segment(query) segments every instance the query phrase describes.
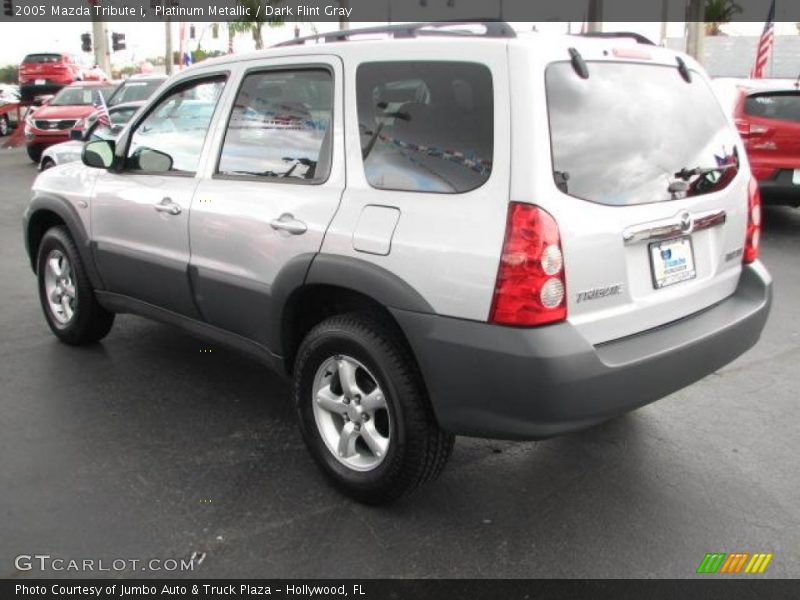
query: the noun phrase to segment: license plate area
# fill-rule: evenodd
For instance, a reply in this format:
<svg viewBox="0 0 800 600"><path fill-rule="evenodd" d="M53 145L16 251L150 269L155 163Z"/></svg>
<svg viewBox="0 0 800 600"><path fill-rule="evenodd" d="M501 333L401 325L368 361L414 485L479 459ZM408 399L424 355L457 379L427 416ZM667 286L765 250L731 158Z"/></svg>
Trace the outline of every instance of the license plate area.
<svg viewBox="0 0 800 600"><path fill-rule="evenodd" d="M42 86L46 84L46 80L44 79L36 79L35 81L35 85L37 85Z"/></svg>
<svg viewBox="0 0 800 600"><path fill-rule="evenodd" d="M649 244L649 251L653 284L655 289L659 289L696 278L696 273L692 242L690 236L683 236Z"/></svg>
<svg viewBox="0 0 800 600"><path fill-rule="evenodd" d="M800 169L794 169L793 173L792 182L795 185L800 185Z"/></svg>

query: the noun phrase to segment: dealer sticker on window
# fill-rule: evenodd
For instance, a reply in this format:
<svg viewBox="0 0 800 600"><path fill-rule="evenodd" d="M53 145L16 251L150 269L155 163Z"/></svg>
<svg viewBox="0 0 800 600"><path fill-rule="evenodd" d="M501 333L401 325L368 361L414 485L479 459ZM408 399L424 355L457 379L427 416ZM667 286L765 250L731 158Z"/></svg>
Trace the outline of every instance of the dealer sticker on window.
<svg viewBox="0 0 800 600"><path fill-rule="evenodd" d="M696 278L696 273L692 245L690 237L681 237L665 241L653 243L649 245L654 287L660 289L677 283Z"/></svg>

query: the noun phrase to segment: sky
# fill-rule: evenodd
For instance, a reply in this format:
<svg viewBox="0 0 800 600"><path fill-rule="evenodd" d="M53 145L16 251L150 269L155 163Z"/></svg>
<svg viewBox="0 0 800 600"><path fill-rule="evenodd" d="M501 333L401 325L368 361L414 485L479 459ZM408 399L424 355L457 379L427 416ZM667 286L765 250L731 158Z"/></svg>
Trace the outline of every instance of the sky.
<svg viewBox="0 0 800 600"><path fill-rule="evenodd" d="M47 22L10 24L5 22L0 24L0 65L18 64L26 53L52 51L69 52L85 57L87 61L92 60L90 56L81 52L80 35L91 30L91 23L65 23ZM112 31L126 34L127 50L112 55L112 62L117 66L139 63L146 58L164 54L165 27L163 23L140 23L115 22L107 24L109 35ZM212 39L211 23L195 23L197 40L188 42L190 49L194 49L198 41L206 51L227 49L227 32L221 27L219 39ZM661 24L657 22L642 22L638 23L605 23L603 29L609 31L632 31L643 34L657 42L660 36ZM281 27L264 29L265 44L270 45L294 37L293 23L287 23ZM763 27L763 23L736 22L725 26L723 30L732 35L759 35ZM313 33L312 27L316 25L318 32L324 32L338 27L336 22L320 22L316 23L301 23L301 35L309 35ZM239 52L253 49L252 39L248 35L239 34L235 42L235 50ZM551 32L566 32L567 23L535 23L540 31ZM776 24L776 35L794 35L798 33L794 23L780 23ZM668 37L683 37L684 23L674 22L668 24ZM173 46L177 51L180 24L175 23L173 27ZM534 23L511 23L517 30L530 30ZM375 25L375 23L363 24L353 23L352 28ZM573 22L572 31L579 31L582 24Z"/></svg>

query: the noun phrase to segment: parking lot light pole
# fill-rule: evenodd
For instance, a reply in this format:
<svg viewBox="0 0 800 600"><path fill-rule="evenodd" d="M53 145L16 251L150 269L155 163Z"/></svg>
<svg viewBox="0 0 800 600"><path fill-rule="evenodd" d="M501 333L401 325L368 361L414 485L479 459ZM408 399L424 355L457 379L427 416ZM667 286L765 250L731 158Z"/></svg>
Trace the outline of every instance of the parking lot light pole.
<svg viewBox="0 0 800 600"><path fill-rule="evenodd" d="M704 18L704 0L689 0L686 9L686 52L691 56L701 63L703 62Z"/></svg>
<svg viewBox="0 0 800 600"><path fill-rule="evenodd" d="M172 74L173 66L172 30L170 17L166 17L165 22L165 71L168 76Z"/></svg>
<svg viewBox="0 0 800 600"><path fill-rule="evenodd" d="M95 61L99 68L109 75L111 71L110 58L108 47L107 34L104 22L98 17L94 16L92 20L93 38Z"/></svg>
<svg viewBox="0 0 800 600"><path fill-rule="evenodd" d="M587 18L587 32L602 32L603 12L603 0L589 0Z"/></svg>

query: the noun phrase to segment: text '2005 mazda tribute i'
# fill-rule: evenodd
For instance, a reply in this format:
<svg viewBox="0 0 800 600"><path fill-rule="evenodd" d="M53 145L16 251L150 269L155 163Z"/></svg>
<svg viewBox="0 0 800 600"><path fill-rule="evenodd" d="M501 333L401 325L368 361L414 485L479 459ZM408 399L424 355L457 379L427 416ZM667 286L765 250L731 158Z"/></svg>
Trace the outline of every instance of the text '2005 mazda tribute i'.
<svg viewBox="0 0 800 600"><path fill-rule="evenodd" d="M25 237L46 319L56 337L69 344L94 343L109 333L116 313L133 313L171 323L253 353L292 378L299 427L312 455L337 487L362 502L388 502L440 474L457 435L534 440L590 426L679 390L730 362L756 343L769 313L772 280L758 258L760 199L736 130L721 108L701 67L685 55L619 38L517 37L504 24L494 23L463 35L404 27L402 39L362 40L304 40L264 52L203 62L170 79L113 141L88 142L81 163L58 166L38 176L25 215Z"/></svg>

